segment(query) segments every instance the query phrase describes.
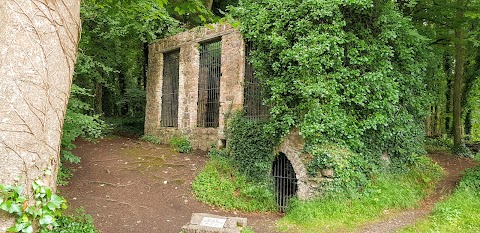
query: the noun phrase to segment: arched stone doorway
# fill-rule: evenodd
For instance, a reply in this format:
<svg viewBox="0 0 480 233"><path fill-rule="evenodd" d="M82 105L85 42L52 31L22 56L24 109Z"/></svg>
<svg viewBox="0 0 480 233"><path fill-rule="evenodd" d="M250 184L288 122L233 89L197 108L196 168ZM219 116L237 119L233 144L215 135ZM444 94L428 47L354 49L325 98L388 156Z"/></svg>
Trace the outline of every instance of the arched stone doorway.
<svg viewBox="0 0 480 233"><path fill-rule="evenodd" d="M281 212L285 212L289 202L290 198L296 196L298 187L297 185L298 181L296 177L296 174L292 165L284 153L280 153L275 159L273 163L272 170L272 174L274 182L276 201L277 205L277 209Z"/></svg>

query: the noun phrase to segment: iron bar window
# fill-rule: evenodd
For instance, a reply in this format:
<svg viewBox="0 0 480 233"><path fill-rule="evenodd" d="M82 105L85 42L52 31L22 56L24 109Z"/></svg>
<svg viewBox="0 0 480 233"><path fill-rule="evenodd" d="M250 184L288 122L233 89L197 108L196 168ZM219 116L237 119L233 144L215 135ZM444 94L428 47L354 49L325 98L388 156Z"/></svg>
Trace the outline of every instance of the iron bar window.
<svg viewBox="0 0 480 233"><path fill-rule="evenodd" d="M162 100L161 121L161 127L178 127L178 100L179 78L179 50L167 53L164 53L163 68Z"/></svg>
<svg viewBox="0 0 480 233"><path fill-rule="evenodd" d="M263 102L264 94L265 92L258 77L255 76L253 66L249 60L251 51L254 49L252 42L246 42L245 51L245 66L244 89L244 104L243 108L245 117L251 119L258 120L262 120L267 119L269 114L269 110L268 106L264 105Z"/></svg>
<svg viewBox="0 0 480 233"><path fill-rule="evenodd" d="M198 94L197 127L219 127L219 113L220 101L219 103L220 91L221 65L221 40L205 43L200 45L200 66L198 86Z"/></svg>

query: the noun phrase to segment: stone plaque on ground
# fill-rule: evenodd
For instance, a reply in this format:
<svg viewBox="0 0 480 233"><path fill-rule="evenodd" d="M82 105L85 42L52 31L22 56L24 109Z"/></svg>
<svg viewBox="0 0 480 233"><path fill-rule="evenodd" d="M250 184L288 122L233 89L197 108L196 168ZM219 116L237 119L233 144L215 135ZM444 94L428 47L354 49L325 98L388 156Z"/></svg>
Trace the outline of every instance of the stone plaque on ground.
<svg viewBox="0 0 480 233"><path fill-rule="evenodd" d="M193 213L190 222L186 225L182 227L182 232L187 233L238 233L245 228L247 224L247 218L231 217L227 217L209 214L201 213Z"/></svg>

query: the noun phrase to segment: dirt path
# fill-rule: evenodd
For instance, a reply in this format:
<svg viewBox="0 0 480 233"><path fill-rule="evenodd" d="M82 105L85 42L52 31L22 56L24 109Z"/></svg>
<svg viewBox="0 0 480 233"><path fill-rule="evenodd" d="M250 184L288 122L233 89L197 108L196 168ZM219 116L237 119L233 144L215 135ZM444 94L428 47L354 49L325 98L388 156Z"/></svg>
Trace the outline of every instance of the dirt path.
<svg viewBox="0 0 480 233"><path fill-rule="evenodd" d="M430 157L442 167L443 167L446 174L439 182L433 192L423 200L419 208L405 211L395 214L384 220L367 225L357 231L357 232L374 233L394 232L409 225L413 224L420 219L427 216L437 202L452 193L461 178L461 173L466 169L478 165L470 159L464 158L443 153L435 153L433 154L429 154Z"/></svg>
<svg viewBox="0 0 480 233"><path fill-rule="evenodd" d="M139 232L178 233L183 225L189 222L192 213L196 212L217 214L225 216L239 216L248 218L248 224L258 233L275 233L274 226L279 216L273 213L253 214L225 211L205 205L195 200L190 190L190 185L196 175L206 162L205 152L197 151L189 155L175 153L168 146L152 144L129 138L111 138L101 140L96 144L80 141L74 153L82 158L81 164L70 166L75 170L74 177L68 186L59 188L61 194L67 198L71 210L82 207L93 216L96 226L102 233L125 232Z"/></svg>

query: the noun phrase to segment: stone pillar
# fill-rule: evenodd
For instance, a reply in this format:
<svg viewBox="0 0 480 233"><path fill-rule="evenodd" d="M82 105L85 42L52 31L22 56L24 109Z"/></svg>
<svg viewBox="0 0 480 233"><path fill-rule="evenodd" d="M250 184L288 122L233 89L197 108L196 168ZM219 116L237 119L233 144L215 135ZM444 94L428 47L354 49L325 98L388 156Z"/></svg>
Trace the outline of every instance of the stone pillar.
<svg viewBox="0 0 480 233"><path fill-rule="evenodd" d="M156 134L156 131L160 126L161 101L163 66L163 53L161 53L160 48L157 44L151 44L149 47L149 64L147 74L146 101L145 124L144 135L152 135Z"/></svg>
<svg viewBox="0 0 480 233"><path fill-rule="evenodd" d="M180 96L181 108L179 112L179 117L182 121L179 127L184 131L188 131L189 129L196 128L197 116L198 83L199 73L199 56L198 43L190 43L181 47L180 62L180 66L182 67L180 71L180 78L179 82L184 87L179 87L179 91L183 93L178 96Z"/></svg>
<svg viewBox="0 0 480 233"><path fill-rule="evenodd" d="M222 36L222 53L221 62L222 64L221 69L222 75L220 85L220 110L218 134L220 138L225 138L224 131L225 125L229 119L225 119L226 115L231 114L237 110L242 109L243 105L243 94L244 90L243 85L245 61L245 46L242 35L238 31Z"/></svg>

